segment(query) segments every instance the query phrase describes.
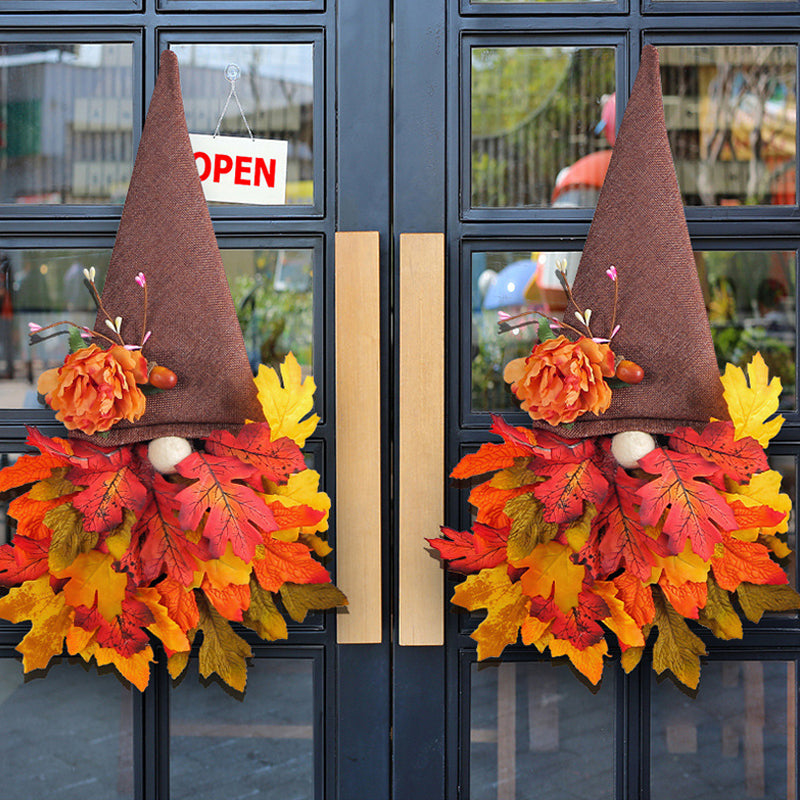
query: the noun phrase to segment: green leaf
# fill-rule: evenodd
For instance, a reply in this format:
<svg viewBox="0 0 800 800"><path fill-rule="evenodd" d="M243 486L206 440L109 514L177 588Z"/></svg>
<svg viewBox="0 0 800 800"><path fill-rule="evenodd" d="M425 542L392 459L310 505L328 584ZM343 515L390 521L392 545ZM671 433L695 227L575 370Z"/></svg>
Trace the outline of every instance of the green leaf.
<svg viewBox="0 0 800 800"><path fill-rule="evenodd" d="M347 600L344 594L332 584L328 583L320 584L295 584L286 582L280 588L281 598L286 609L292 619L297 622L303 622L309 610L320 610L347 605Z"/></svg>
<svg viewBox="0 0 800 800"><path fill-rule="evenodd" d="M736 590L737 599L748 620L758 624L764 612L770 611L776 612L794 610L800 608L800 595L788 585L762 585L742 582Z"/></svg>
<svg viewBox="0 0 800 800"><path fill-rule="evenodd" d="M68 332L69 350L72 353L87 346L87 342L81 335L80 329L71 325Z"/></svg>
<svg viewBox="0 0 800 800"><path fill-rule="evenodd" d="M531 493L526 493L510 499L504 506L504 512L512 519L512 524L508 539L507 550L509 561L515 562L528 556L537 544L549 542L558 534L559 524L546 522L543 517L543 504Z"/></svg>
<svg viewBox="0 0 800 800"><path fill-rule="evenodd" d="M543 318L539 324L538 329L538 337L540 342L543 342L547 340L557 338L557 335L550 326L551 321L547 318Z"/></svg>

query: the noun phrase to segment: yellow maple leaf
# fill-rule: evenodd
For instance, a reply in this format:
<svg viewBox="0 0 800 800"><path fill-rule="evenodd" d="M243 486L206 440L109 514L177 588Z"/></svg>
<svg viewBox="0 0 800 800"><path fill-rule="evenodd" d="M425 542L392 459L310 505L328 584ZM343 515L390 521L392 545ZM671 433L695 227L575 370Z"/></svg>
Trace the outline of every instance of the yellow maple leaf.
<svg viewBox="0 0 800 800"><path fill-rule="evenodd" d="M194 574L193 588L199 588L202 582L203 576L207 576L212 587L218 589L224 589L231 584L238 585L248 584L252 567L233 553L232 546L229 541L222 556L206 560L197 560L198 569Z"/></svg>
<svg viewBox="0 0 800 800"><path fill-rule="evenodd" d="M750 530L755 532L755 536L788 532L788 519L792 506L791 498L787 494L780 492L782 475L774 469L767 471L753 475L747 484L740 485L728 480L727 485L731 492L722 494L727 501L739 500L744 506L753 507L764 505L787 515L778 525L770 528L764 527ZM737 531L737 536L742 539L744 531Z"/></svg>
<svg viewBox="0 0 800 800"><path fill-rule="evenodd" d="M292 507L298 505L305 505L326 513L316 525L290 530L298 532L309 533L314 531L323 532L329 529L328 521L331 502L327 494L318 490L320 479L319 473L311 469L306 469L291 475L286 483L279 485L266 480L264 499L267 504L276 501L287 507Z"/></svg>
<svg viewBox="0 0 800 800"><path fill-rule="evenodd" d="M270 428L273 440L285 436L289 437L302 447L315 429L320 417L315 414L307 416L312 411L315 382L310 375L303 380L300 366L293 354L289 353L280 367L282 382L275 369L260 364L255 381L258 392L258 399Z"/></svg>
<svg viewBox="0 0 800 800"><path fill-rule="evenodd" d="M552 620L546 622L529 615L524 621L520 628L520 632L523 642L526 646L534 644L541 653L547 647L553 638L552 634L547 633L552 625Z"/></svg>
<svg viewBox="0 0 800 800"><path fill-rule="evenodd" d="M140 691L144 691L149 683L150 673L150 664L154 661L152 648L148 646L130 656L123 656L115 649L98 646L96 642L93 642L79 654L87 661L93 656L99 668L112 663L120 674Z"/></svg>
<svg viewBox="0 0 800 800"><path fill-rule="evenodd" d="M168 651L177 652L190 651L190 644L186 634L180 627L169 615L168 609L161 604L161 596L158 590L152 587L140 587L136 589L135 598L143 602L151 612L155 619L153 623L147 626L147 630L159 638Z"/></svg>
<svg viewBox="0 0 800 800"><path fill-rule="evenodd" d="M114 557L109 553L105 554L96 549L89 552L79 554L69 566L53 574L60 578L69 578L63 589L64 600L73 608L82 605L92 608L96 603L98 610L106 620L111 621L122 612L122 605L128 580L127 573L115 571L113 567Z"/></svg>
<svg viewBox="0 0 800 800"><path fill-rule="evenodd" d="M691 547L691 543L688 539L681 554L673 556L663 556L652 554L657 568L661 568L667 580L676 587L681 586L687 582L700 583L705 583L710 567L710 562L706 561L700 556L694 553Z"/></svg>
<svg viewBox="0 0 800 800"><path fill-rule="evenodd" d="M614 632L622 644L631 647L644 646L644 639L640 626L626 610L623 600L617 596L617 587L612 581L596 581L592 586L592 591L604 599L609 609L609 616L601 621Z"/></svg>
<svg viewBox="0 0 800 800"><path fill-rule="evenodd" d="M66 605L63 593L54 594L50 585L50 575L46 574L35 580L27 581L20 586L10 590L6 596L0 599L0 616L14 623L30 620L33 626L16 648L23 656L24 672L45 668L53 656L61 655L64 645L64 639L72 625L74 611Z"/></svg>
<svg viewBox="0 0 800 800"><path fill-rule="evenodd" d="M584 565L574 563L571 559L573 552L572 548L556 541L537 545L526 558L514 562L513 566L527 569L521 578L522 590L529 596L549 597L554 586L554 602L562 611L567 612L578 605L578 598L586 572Z"/></svg>
<svg viewBox="0 0 800 800"><path fill-rule="evenodd" d="M586 677L594 686L601 680L603 669L603 659L609 650L605 638L581 651L567 640L555 638L550 643L550 650L553 657L566 655L578 671Z"/></svg>
<svg viewBox="0 0 800 800"><path fill-rule="evenodd" d="M452 600L453 603L469 610L487 609L488 614L471 636L478 643L477 652L479 660L499 656L506 645L516 644L520 626L528 618L529 600L523 593L519 582L512 583L508 576L506 565L501 565L490 569L484 569L476 574L468 576L466 580L456 587Z"/></svg>
<svg viewBox="0 0 800 800"><path fill-rule="evenodd" d="M747 366L747 380L742 369L728 363L721 379L724 389L723 395L735 430L735 439L751 436L765 447L778 432L784 421L783 416L777 416L769 422L765 421L774 414L778 409L782 384L777 376L770 381L766 364L758 351Z"/></svg>

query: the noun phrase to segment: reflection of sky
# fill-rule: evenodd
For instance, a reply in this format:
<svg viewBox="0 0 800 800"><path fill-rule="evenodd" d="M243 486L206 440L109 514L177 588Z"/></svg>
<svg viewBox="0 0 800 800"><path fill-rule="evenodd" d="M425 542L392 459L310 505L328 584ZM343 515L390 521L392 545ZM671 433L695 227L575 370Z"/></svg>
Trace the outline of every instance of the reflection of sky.
<svg viewBox="0 0 800 800"><path fill-rule="evenodd" d="M261 76L312 85L313 81L313 45L309 43L263 43L259 44L223 44L218 45L172 44L171 49L177 54L180 65L187 65L219 68L222 73L227 65L233 63L239 66L243 75L254 71Z"/></svg>

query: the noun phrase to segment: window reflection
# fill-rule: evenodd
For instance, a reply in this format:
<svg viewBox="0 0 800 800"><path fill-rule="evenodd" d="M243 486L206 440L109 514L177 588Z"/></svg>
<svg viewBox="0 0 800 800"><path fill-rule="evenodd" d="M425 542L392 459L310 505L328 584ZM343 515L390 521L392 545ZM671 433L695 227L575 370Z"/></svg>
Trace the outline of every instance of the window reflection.
<svg viewBox="0 0 800 800"><path fill-rule="evenodd" d="M761 44L755 45L696 46L664 46L659 49L666 121L680 187L686 205L712 205L795 204L796 130L796 46Z"/></svg>
<svg viewBox="0 0 800 800"><path fill-rule="evenodd" d="M287 191L286 204L312 204L314 200L313 171L314 146L313 139L313 73L314 45L309 43L214 44L171 44L180 62L182 92L188 128L191 133L213 134L231 88L223 72L228 64L235 63L242 73L236 83L236 91L248 124L256 138L288 140ZM220 133L224 135L247 135L247 130L236 102L230 101L221 122Z"/></svg>
<svg viewBox="0 0 800 800"><path fill-rule="evenodd" d="M762 354L772 375L780 378L783 387L780 402L781 410L794 410L796 406L796 254L792 251L704 251L695 253L701 284L706 300L712 336L720 370L728 363L744 367L757 351ZM580 252L545 252L515 251L511 252L477 252L472 254L472 410L477 411L502 411L516 408L513 396L502 378L503 368L509 360L528 354L536 339L536 325L524 326L500 335L497 325L499 312L512 315L533 309L560 318L565 306L565 296L555 276L557 262L566 261L567 280L573 280L580 260Z"/></svg>
<svg viewBox="0 0 800 800"><path fill-rule="evenodd" d="M584 800L613 796L614 772L613 736L614 728L614 700L612 683L604 684L592 695L565 665L546 662L473 664L471 672L469 766L470 788L469 795L472 800L519 800L530 797L567 797Z"/></svg>
<svg viewBox="0 0 800 800"><path fill-rule="evenodd" d="M795 798L796 682L796 664L791 662L731 661L704 663L697 697L686 697L669 679L656 682L652 689L651 752L651 797L655 800L671 800L676 797L701 797L705 800L728 800L732 798Z"/></svg>
<svg viewBox="0 0 800 800"><path fill-rule="evenodd" d="M123 203L132 167L132 44L0 43L0 203L21 204L100 203Z"/></svg>
<svg viewBox="0 0 800 800"><path fill-rule="evenodd" d="M505 207L594 206L605 175L614 133L614 124L605 124L615 90L615 53L612 47L473 47L471 53L471 206Z"/></svg>

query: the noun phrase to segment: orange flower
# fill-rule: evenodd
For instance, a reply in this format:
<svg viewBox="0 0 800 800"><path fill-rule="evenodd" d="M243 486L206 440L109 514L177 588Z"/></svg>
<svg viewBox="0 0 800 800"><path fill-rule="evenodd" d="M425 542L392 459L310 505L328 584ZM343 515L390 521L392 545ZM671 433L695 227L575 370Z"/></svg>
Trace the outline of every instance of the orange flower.
<svg viewBox="0 0 800 800"><path fill-rule="evenodd" d="M585 412L602 413L609 407L612 392L603 378L614 376L614 355L607 344L600 344L584 337L573 342L562 336L536 344L527 358L515 359L507 364L504 371L504 379L521 402L522 408L535 420L544 420L553 425L572 422Z"/></svg>
<svg viewBox="0 0 800 800"><path fill-rule="evenodd" d="M140 351L131 351L118 344L105 351L93 344L67 355L62 367L45 371L39 378L38 391L56 412L56 416L68 429L80 430L88 435L107 430L123 419L133 422L141 417L145 409L145 398L137 383L147 383L147 363Z"/></svg>

